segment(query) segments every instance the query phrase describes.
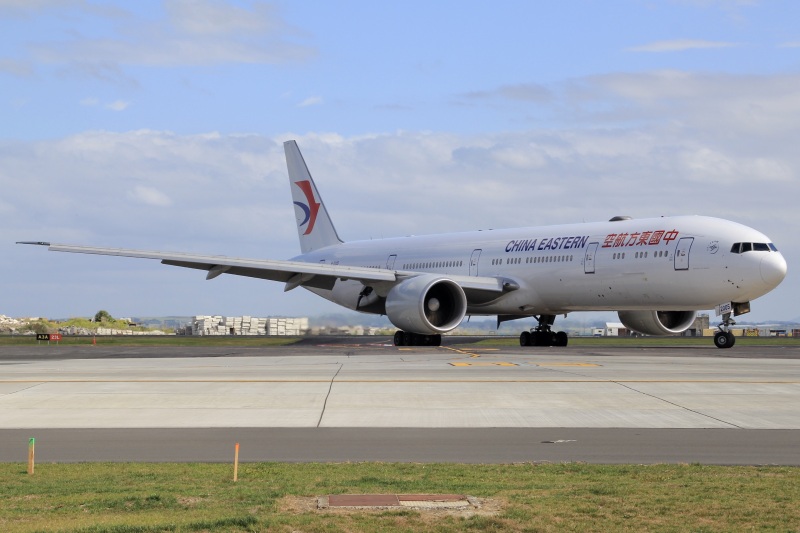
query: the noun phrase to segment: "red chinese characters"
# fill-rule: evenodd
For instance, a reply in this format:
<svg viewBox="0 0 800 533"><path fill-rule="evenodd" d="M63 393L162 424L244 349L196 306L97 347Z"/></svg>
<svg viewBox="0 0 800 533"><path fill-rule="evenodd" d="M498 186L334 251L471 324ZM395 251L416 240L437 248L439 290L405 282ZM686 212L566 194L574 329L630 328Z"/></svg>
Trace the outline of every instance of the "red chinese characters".
<svg viewBox="0 0 800 533"><path fill-rule="evenodd" d="M668 244L678 238L679 234L677 230L673 229L669 231L663 230L636 232L634 233L613 233L606 236L603 243L603 248L612 248L636 246L649 246L663 244Z"/></svg>

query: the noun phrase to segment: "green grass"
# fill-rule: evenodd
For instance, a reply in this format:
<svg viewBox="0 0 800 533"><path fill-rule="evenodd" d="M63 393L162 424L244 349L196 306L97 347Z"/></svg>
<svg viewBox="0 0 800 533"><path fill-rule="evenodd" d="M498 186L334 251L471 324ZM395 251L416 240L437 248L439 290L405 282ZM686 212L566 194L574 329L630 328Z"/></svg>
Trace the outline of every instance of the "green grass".
<svg viewBox="0 0 800 533"><path fill-rule="evenodd" d="M800 526L800 467L730 467L687 465L615 466L577 464L531 465L389 464L385 463L319 464L249 463L240 465L238 484L232 482L232 465L215 464L38 464L35 475L28 477L24 463L0 464L0 531L160 532L165 531L431 531L738 531L751 530L796 531ZM470 517L438 512L402 510L326 512L287 503L294 499L348 493L458 493L491 499L500 504L496 514Z"/></svg>

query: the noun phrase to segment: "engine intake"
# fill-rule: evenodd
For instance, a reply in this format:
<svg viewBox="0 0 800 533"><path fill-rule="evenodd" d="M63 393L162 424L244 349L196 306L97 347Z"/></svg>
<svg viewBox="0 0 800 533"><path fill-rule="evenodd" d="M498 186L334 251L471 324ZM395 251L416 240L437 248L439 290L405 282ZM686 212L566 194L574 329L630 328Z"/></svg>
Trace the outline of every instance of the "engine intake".
<svg viewBox="0 0 800 533"><path fill-rule="evenodd" d="M463 290L455 281L434 275L420 275L402 282L391 289L386 298L386 315L396 327L408 332L431 335L445 333L457 327L466 315L467 301Z"/></svg>
<svg viewBox="0 0 800 533"><path fill-rule="evenodd" d="M669 335L681 333L689 328L695 320L696 315L696 311L620 311L618 314L620 321L629 329L643 334L652 335Z"/></svg>

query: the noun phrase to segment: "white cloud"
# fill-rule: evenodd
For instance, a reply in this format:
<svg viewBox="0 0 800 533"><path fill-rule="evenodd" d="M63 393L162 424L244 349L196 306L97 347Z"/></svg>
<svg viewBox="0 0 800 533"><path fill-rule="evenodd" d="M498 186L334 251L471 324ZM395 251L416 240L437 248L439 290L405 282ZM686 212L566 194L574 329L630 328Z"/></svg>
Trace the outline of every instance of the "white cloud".
<svg viewBox="0 0 800 533"><path fill-rule="evenodd" d="M280 24L273 7L263 3L256 3L251 10L220 1L208 0L166 0L165 5L171 24L184 33L206 36L217 35L240 34L244 33L255 34L272 31Z"/></svg>
<svg viewBox="0 0 800 533"><path fill-rule="evenodd" d="M552 93L548 88L540 84L529 83L531 84L519 84L502 86L496 89L487 91L476 91L463 95L470 99L503 98L513 100L539 102L547 102L552 100Z"/></svg>
<svg viewBox="0 0 800 533"><path fill-rule="evenodd" d="M120 84L136 85L136 82L121 72L119 65L172 66L199 65L215 65L225 63L247 63L270 64L304 60L313 54L313 50L288 37L292 30L284 22L275 9L263 3L257 3L248 8L211 0L174 0L166 3L166 18L152 22L135 18L133 14L105 18L109 24L120 24L114 37L95 37L74 33L71 39L59 42L40 42L30 44L34 57L41 62L64 65L66 73L77 73Z"/></svg>
<svg viewBox="0 0 800 533"><path fill-rule="evenodd" d="M676 123L718 136L729 137L733 135L774 137L776 143L784 144L785 135L793 133L796 129L796 117L800 111L800 93L796 89L800 81L800 74L787 74L766 76L722 74L696 74L678 71L659 71L646 73L625 73L594 76L570 82L563 91L563 110L573 120L600 125L643 123L647 122Z"/></svg>
<svg viewBox="0 0 800 533"><path fill-rule="evenodd" d="M120 100L116 100L116 101L109 103L105 105L106 108L115 111L122 111L126 109L130 106L130 102Z"/></svg>
<svg viewBox="0 0 800 533"><path fill-rule="evenodd" d="M164 193L154 188L145 186L137 186L129 193L129 197L143 204L158 207L168 207L172 205L172 200Z"/></svg>
<svg viewBox="0 0 800 533"><path fill-rule="evenodd" d="M4 72L11 75L22 78L28 78L33 76L34 72L32 66L26 62L16 60L9 58L0 58L0 72Z"/></svg>
<svg viewBox="0 0 800 533"><path fill-rule="evenodd" d="M101 106L106 109L114 111L123 111L131 105L130 102L119 100L114 101L103 104L100 100L94 97L87 97L80 100L80 105L87 107L94 107Z"/></svg>
<svg viewBox="0 0 800 533"><path fill-rule="evenodd" d="M675 40L665 40L632 47L626 49L627 51L638 52L654 52L658 53L665 52L677 52L689 50L727 48L738 46L736 43L693 39L677 39Z"/></svg>
<svg viewBox="0 0 800 533"><path fill-rule="evenodd" d="M99 4L85 0L0 0L0 14L7 16L26 17L39 14L46 11L53 11L68 12L74 10L99 16L106 17L124 18L128 14L124 9L116 6Z"/></svg>
<svg viewBox="0 0 800 533"><path fill-rule="evenodd" d="M306 107L318 105L322 105L323 99L318 96L313 96L305 99L297 104L297 107Z"/></svg>

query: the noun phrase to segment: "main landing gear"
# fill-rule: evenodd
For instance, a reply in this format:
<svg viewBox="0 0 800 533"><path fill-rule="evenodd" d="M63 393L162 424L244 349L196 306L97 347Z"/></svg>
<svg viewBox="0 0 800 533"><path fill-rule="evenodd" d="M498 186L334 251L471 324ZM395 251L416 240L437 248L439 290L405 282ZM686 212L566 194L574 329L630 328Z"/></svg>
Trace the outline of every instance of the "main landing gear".
<svg viewBox="0 0 800 533"><path fill-rule="evenodd" d="M568 335L565 331L553 332L551 327L555 320L555 315L541 315L536 317L538 325L530 331L523 331L520 336L520 346L554 346L565 347L568 343Z"/></svg>
<svg viewBox="0 0 800 533"><path fill-rule="evenodd" d="M731 348L735 343L736 338L730 330L730 326L734 325L735 321L731 317L731 313L725 313L723 316L723 321L718 327L720 331L717 332L714 337L714 344L719 348Z"/></svg>
<svg viewBox="0 0 800 533"><path fill-rule="evenodd" d="M427 335L408 332L398 330L394 335L394 346L432 346L436 347L441 345L441 335Z"/></svg>

